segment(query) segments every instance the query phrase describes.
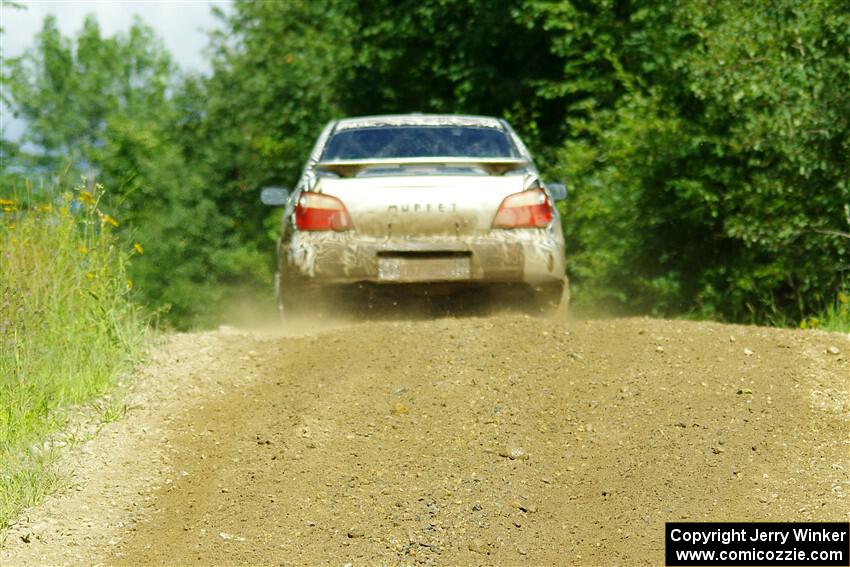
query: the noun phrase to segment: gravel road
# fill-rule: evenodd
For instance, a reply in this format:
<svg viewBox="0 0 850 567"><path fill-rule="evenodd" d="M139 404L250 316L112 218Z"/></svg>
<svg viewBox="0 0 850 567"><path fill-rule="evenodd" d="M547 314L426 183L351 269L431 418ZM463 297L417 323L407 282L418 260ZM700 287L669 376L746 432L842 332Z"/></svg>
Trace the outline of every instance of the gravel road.
<svg viewBox="0 0 850 567"><path fill-rule="evenodd" d="M330 565L447 565L662 564L665 521L846 521L850 516L850 402L850 341L841 334L643 319L556 322L501 314L495 317L352 323L294 335L228 330L170 336L129 389L127 417L110 425L69 460L75 471L71 488L28 513L8 534L0 559L1 565L30 564L180 565L243 564Z"/></svg>

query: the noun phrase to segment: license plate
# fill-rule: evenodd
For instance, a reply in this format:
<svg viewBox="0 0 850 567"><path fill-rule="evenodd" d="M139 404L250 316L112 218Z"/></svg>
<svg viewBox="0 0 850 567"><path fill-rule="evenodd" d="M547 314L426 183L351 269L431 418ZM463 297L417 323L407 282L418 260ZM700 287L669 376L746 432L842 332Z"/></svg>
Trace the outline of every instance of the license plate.
<svg viewBox="0 0 850 567"><path fill-rule="evenodd" d="M391 282L421 282L467 280L471 273L469 255L427 255L381 256L378 260L379 281Z"/></svg>

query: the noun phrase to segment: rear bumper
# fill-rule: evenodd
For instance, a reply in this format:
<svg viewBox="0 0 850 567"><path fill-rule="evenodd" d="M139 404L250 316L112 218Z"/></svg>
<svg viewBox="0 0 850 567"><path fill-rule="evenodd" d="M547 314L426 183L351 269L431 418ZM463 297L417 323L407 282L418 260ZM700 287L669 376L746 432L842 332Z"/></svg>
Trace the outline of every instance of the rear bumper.
<svg viewBox="0 0 850 567"><path fill-rule="evenodd" d="M494 230L486 235L462 237L438 237L396 240L364 238L353 233L317 232L296 232L289 242L283 244L280 251L280 269L284 280L294 283L341 284L367 282L380 284L441 282L452 283L483 283L498 282L543 285L562 280L564 276L564 249L562 236L553 228L544 229Z"/></svg>

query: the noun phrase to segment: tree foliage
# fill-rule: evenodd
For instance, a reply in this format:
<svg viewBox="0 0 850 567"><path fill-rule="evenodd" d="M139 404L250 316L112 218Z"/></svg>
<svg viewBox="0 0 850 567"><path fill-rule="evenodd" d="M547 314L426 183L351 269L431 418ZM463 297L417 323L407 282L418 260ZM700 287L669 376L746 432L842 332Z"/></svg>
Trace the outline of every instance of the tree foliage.
<svg viewBox="0 0 850 567"><path fill-rule="evenodd" d="M168 317L180 325L192 324L227 294L223 284L268 277L266 261L255 252L250 240L240 239L234 230L238 220L220 204L229 202L225 187L209 184L213 169L199 150L201 139L198 135L199 116L207 111L203 105L205 87L190 78L179 78L169 56L148 26L138 19L125 34L104 38L95 19L89 17L75 38L62 37L52 17L46 17L35 48L23 56L7 62L14 115L25 119L28 126L21 143L4 148L4 174L0 179L2 190L11 193L22 185L19 172L72 178L85 177L89 185L99 182L110 188L106 198L127 238L143 243L146 253L131 267L131 275L153 307L169 307ZM36 151L21 151L21 144Z"/></svg>
<svg viewBox="0 0 850 567"><path fill-rule="evenodd" d="M598 109L589 120L578 123L578 135L566 141L560 164L578 187L574 221L568 228L578 246L578 279L594 293L613 294L609 299L666 314L686 312L735 320L800 319L834 298L847 281L848 240L826 232L848 226L844 209L850 198L848 103L841 93L850 81L850 11L844 2L821 2L803 6L793 1L777 0L769 2L681 2L668 16L655 10L650 18L637 11L628 18L635 27L624 39L619 65L624 91L613 106ZM612 220L618 231L600 230L596 223Z"/></svg>
<svg viewBox="0 0 850 567"><path fill-rule="evenodd" d="M235 284L269 285L276 217L258 206L257 189L266 184L293 184L319 130L328 119L348 115L412 111L492 114L507 117L528 141L548 176L565 180L573 191L564 209L569 269L578 303L641 313L714 317L738 321L797 321L826 307L848 285L850 176L850 108L845 90L850 81L850 5L840 0L651 1L647 0L417 0L333 0L323 3L238 1L220 15L222 28L211 36L212 73L205 77L180 75L150 29L138 21L127 34L104 39L93 19L73 38L64 38L48 18L33 51L3 66L9 105L28 122L28 152L5 140L1 156L18 170L49 172L69 167L116 190L112 197L133 232L147 241L146 262L137 262L141 283L153 305L172 304L174 318L185 323L225 298ZM0 183L11 183L8 167Z"/></svg>

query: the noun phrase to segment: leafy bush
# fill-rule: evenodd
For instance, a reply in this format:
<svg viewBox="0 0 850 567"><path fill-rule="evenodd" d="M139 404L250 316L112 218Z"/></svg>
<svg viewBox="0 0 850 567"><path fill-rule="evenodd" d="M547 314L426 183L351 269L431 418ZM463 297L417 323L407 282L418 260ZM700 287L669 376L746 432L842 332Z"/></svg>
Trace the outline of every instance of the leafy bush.
<svg viewBox="0 0 850 567"><path fill-rule="evenodd" d="M557 160L557 170L575 185L575 200L568 204L566 227L573 253L571 261L578 302L612 304L626 310L751 322L799 321L826 308L846 285L850 252L850 218L843 212L850 202L850 120L844 85L850 84L850 5L830 0L800 4L790 0L701 2L694 0L650 8L637 5L620 13L600 2L601 15L592 20L599 28L590 43L606 56L597 60L615 86L586 93L569 119L573 128ZM574 13L544 3L547 26L574 40ZM566 75L560 83L564 89L581 82ZM556 41L552 47L569 59L580 55L562 50ZM620 93L612 105L608 93Z"/></svg>

